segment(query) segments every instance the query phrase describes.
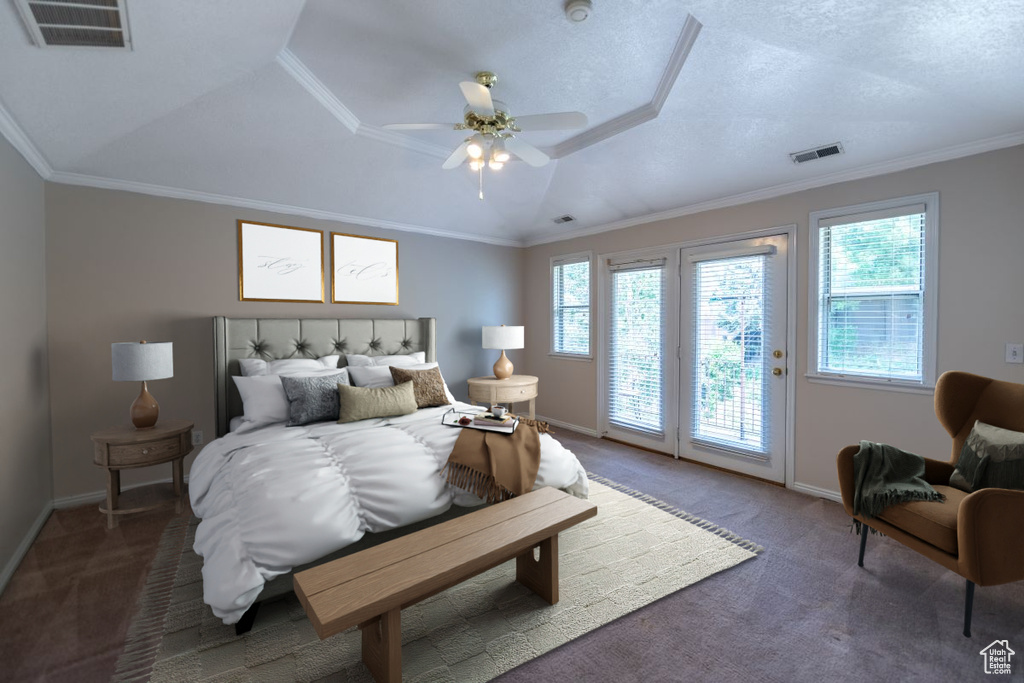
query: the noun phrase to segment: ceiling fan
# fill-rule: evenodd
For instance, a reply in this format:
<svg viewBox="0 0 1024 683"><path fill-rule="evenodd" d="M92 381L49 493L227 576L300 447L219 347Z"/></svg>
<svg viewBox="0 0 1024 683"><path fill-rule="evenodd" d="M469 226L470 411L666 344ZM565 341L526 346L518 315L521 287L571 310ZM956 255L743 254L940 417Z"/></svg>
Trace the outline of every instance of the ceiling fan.
<svg viewBox="0 0 1024 683"><path fill-rule="evenodd" d="M498 79L494 73L483 71L475 74L475 82L465 80L459 84L467 103L464 112L464 122L454 124L437 123L387 124L383 128L395 130L433 130L437 129L468 130L473 132L442 164L442 169L451 169L461 165L468 157L470 169L481 172L485 162L491 170L498 170L514 155L535 168L550 162L548 155L517 137L516 133L527 131L568 130L583 128L587 125L587 116L579 112L566 112L513 117L504 103L491 97L491 89Z"/></svg>

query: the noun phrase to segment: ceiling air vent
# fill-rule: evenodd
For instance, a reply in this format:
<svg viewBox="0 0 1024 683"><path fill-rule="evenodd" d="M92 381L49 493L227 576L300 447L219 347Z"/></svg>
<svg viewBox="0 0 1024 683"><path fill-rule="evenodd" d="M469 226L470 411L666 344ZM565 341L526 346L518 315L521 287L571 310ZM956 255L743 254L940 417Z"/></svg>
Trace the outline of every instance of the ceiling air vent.
<svg viewBox="0 0 1024 683"><path fill-rule="evenodd" d="M561 224L575 221L576 220L574 216L566 214L566 215L559 216L554 218L553 222L557 224Z"/></svg>
<svg viewBox="0 0 1024 683"><path fill-rule="evenodd" d="M14 0L35 44L40 47L72 47L131 48L125 4L125 0Z"/></svg>
<svg viewBox="0 0 1024 683"><path fill-rule="evenodd" d="M840 142L831 144L812 149L790 154L792 161L797 164L825 157L844 153L844 150Z"/></svg>

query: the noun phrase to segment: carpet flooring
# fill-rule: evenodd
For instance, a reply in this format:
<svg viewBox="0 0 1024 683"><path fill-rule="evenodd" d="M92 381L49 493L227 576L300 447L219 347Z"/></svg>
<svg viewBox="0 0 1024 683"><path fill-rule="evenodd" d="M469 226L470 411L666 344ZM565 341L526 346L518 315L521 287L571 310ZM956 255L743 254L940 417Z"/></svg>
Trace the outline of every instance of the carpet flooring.
<svg viewBox="0 0 1024 683"><path fill-rule="evenodd" d="M480 683L653 601L752 558L762 549L755 544L633 491L624 492L607 480L591 482L590 500L598 506L598 515L559 534L560 601L554 607L515 580L515 562L507 562L402 611L403 681ZM142 609L129 631L129 640L114 680L120 682L151 680L155 683L183 683L187 681L345 681L373 683L369 672L361 662L361 635L355 628L320 642L295 595L263 604L253 630L240 638L209 612L202 600L201 560L190 550L197 520L193 520L182 540L176 524L167 530L165 548L178 547L155 564ZM175 568L176 580L168 581L168 568ZM160 640L151 636L162 630Z"/></svg>
<svg viewBox="0 0 1024 683"><path fill-rule="evenodd" d="M556 437L576 453L587 469L717 523L770 549L759 557L652 603L497 677L498 681L584 680L597 682L730 681L828 682L921 681L932 683L1002 680L1024 682L1024 582L976 589L972 639L962 637L963 580L888 538L869 537L865 568L857 568L857 541L839 504L558 428ZM162 531L175 516L164 510L127 517L116 531L106 532L103 517L91 506L54 512L0 599L0 681L109 681ZM996 639L1006 639L1016 654L1012 676L985 676L980 650ZM835 454L818 454L832 462Z"/></svg>

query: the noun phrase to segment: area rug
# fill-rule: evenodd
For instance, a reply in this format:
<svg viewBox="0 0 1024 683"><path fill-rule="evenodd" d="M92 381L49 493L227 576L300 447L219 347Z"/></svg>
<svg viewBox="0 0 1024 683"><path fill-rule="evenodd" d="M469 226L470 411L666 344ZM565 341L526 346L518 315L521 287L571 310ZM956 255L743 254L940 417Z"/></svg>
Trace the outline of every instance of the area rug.
<svg viewBox="0 0 1024 683"><path fill-rule="evenodd" d="M552 606L515 580L515 561L506 563L402 611L403 681L485 681L669 594L756 556L764 548L640 493L591 475L590 500L598 506L598 516L559 534L560 602ZM263 604L252 631L240 637L216 618L202 601L201 560L191 549L198 519L169 525L129 632L114 680L167 682L202 681L373 681L361 660L361 635L356 628L320 641L294 594Z"/></svg>

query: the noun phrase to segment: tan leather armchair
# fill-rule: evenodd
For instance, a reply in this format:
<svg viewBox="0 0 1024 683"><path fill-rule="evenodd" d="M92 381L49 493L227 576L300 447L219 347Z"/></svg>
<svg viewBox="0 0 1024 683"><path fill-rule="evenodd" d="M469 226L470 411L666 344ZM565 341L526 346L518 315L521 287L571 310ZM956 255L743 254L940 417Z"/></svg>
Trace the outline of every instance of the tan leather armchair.
<svg viewBox="0 0 1024 683"><path fill-rule="evenodd" d="M1024 431L1024 385L1001 381L962 372L946 372L937 381L934 397L936 416L952 438L952 453L948 462L925 458L925 480L946 497L944 502L912 502L889 506L878 518L868 519L853 514L854 479L853 458L860 446L847 446L836 457L843 504L848 514L863 523L966 578L964 635L970 637L971 614L975 584L985 586L997 585L1024 579L1024 491L990 488L968 493L948 485L963 445L976 420L1014 431ZM859 566L863 567L865 547L868 532L861 533Z"/></svg>

